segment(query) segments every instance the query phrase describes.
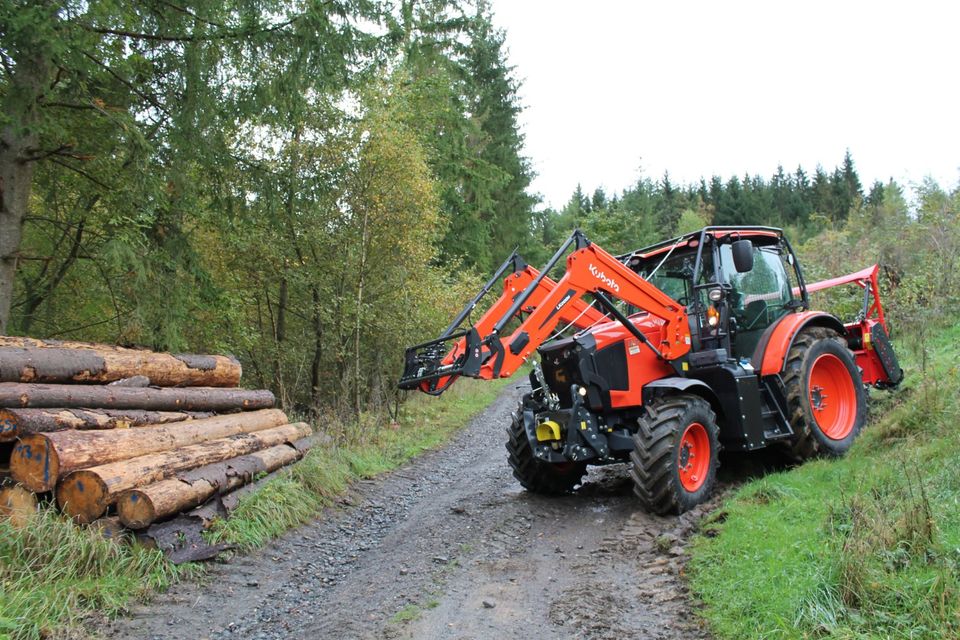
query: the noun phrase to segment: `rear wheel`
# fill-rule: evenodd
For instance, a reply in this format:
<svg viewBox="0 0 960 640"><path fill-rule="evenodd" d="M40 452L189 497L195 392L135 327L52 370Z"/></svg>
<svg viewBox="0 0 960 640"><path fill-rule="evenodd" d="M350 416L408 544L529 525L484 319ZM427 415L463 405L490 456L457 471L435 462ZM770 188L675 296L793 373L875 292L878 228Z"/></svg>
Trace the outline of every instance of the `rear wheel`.
<svg viewBox="0 0 960 640"><path fill-rule="evenodd" d="M797 337L788 354L783 375L791 423L795 436L789 447L794 457L801 460L821 454L839 456L847 452L862 428L866 418L866 394L854 357L843 340L834 331L823 328L810 328L802 331Z"/></svg>
<svg viewBox="0 0 960 640"><path fill-rule="evenodd" d="M634 437L634 450L631 454L631 475L634 481L634 491L645 508L657 514L681 513L703 502L710 496L716 483L719 448L718 431L715 415L706 401L696 396L682 394L655 399L646 406L644 414L638 421L639 428Z"/></svg>
<svg viewBox="0 0 960 640"><path fill-rule="evenodd" d="M508 439L506 446L508 453L508 461L513 470L513 474L524 488L535 493L550 495L558 495L568 493L574 489L581 481L586 472L586 464L582 462L549 463L535 457L524 427L520 411L512 413L511 426L507 429Z"/></svg>

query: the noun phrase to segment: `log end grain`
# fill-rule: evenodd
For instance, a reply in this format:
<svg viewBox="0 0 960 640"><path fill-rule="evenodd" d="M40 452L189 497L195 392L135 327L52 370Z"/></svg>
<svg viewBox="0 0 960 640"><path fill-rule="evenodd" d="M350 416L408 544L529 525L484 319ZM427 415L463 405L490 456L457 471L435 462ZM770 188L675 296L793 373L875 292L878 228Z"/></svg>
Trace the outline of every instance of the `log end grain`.
<svg viewBox="0 0 960 640"><path fill-rule="evenodd" d="M147 527L157 519L158 515L150 497L138 488L124 492L118 499L117 508L120 520L125 526L134 529L139 529Z"/></svg>
<svg viewBox="0 0 960 640"><path fill-rule="evenodd" d="M60 482L56 489L56 498L58 505L64 513L72 518L77 524L88 524L101 517L106 511L109 504L110 494L107 484L98 476L85 470L80 470L69 474Z"/></svg>
<svg viewBox="0 0 960 640"><path fill-rule="evenodd" d="M0 442L9 442L15 440L19 434L20 426L16 414L6 409L0 409Z"/></svg>
<svg viewBox="0 0 960 640"><path fill-rule="evenodd" d="M22 527L27 525L32 517L37 513L38 501L36 494L17 484L6 484L0 488L0 517L8 518L11 524L16 527Z"/></svg>
<svg viewBox="0 0 960 640"><path fill-rule="evenodd" d="M50 491L55 487L60 471L60 462L56 451L44 434L31 434L21 437L11 453L10 466L11 474L15 480L31 491L38 493Z"/></svg>

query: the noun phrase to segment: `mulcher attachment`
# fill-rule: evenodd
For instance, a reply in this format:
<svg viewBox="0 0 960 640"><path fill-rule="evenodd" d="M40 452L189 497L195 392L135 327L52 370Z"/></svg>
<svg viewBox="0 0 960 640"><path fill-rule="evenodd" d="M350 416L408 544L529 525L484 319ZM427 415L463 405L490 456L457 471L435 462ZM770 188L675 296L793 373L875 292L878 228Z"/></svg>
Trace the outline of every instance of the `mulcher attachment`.
<svg viewBox="0 0 960 640"><path fill-rule="evenodd" d="M889 380L882 383L882 386L895 387L903 380L903 372L899 364L888 336L883 326L879 323L872 325L870 332L871 342L878 357L881 367Z"/></svg>

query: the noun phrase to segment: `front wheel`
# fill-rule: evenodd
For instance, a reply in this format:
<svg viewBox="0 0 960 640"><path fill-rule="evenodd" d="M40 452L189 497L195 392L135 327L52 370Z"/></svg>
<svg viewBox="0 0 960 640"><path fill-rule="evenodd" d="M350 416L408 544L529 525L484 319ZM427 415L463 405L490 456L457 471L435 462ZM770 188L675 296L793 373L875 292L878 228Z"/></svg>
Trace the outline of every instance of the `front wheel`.
<svg viewBox="0 0 960 640"><path fill-rule="evenodd" d="M524 427L520 410L512 414L511 424L507 431L508 439L506 446L508 453L508 462L513 470L513 474L524 488L535 493L550 495L559 495L571 492L581 481L586 472L586 463L579 462L550 463L535 457Z"/></svg>
<svg viewBox="0 0 960 640"><path fill-rule="evenodd" d="M711 494L716 483L719 450L718 429L714 412L704 399L692 395L680 394L655 399L645 406L644 415L638 419L638 430L634 437L634 450L631 454L631 476L634 482L634 492L646 509L657 514L682 513L705 501Z"/></svg>

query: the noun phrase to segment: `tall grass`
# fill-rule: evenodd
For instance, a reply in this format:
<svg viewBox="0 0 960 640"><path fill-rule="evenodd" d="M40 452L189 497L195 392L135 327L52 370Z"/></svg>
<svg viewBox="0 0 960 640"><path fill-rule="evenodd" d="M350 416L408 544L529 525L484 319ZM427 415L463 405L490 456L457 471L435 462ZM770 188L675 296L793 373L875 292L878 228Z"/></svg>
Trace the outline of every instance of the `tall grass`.
<svg viewBox="0 0 960 640"><path fill-rule="evenodd" d="M183 572L167 562L159 551L109 541L93 529L79 528L49 507L30 519L28 526L16 527L6 520L0 520L0 638L32 639L48 637L55 629L64 635L76 631L80 623L93 611L110 615L122 609L129 599L166 586Z"/></svg>
<svg viewBox="0 0 960 640"><path fill-rule="evenodd" d="M690 571L692 589L705 602L704 614L720 638L960 638L960 460L955 452L960 451L960 372L960 325L930 330L923 343L899 342L908 376L903 388L892 394L873 394L873 420L847 457L836 461L820 460L746 484L723 507L725 518L709 527L715 536L695 539Z"/></svg>

